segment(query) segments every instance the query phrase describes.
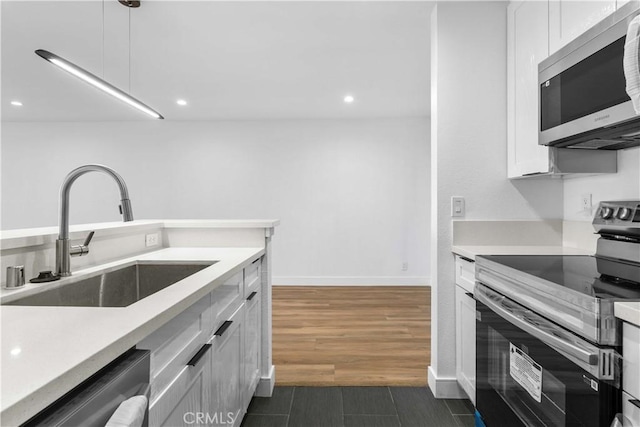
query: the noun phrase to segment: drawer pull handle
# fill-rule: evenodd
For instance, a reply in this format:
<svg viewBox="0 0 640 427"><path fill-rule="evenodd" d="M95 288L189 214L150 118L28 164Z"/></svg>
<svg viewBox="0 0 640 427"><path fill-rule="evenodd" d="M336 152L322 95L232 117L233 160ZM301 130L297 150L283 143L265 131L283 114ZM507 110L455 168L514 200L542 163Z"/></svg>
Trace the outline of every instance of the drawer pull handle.
<svg viewBox="0 0 640 427"><path fill-rule="evenodd" d="M475 261L469 258L461 256L459 256L459 258L467 262L471 263L475 263Z"/></svg>
<svg viewBox="0 0 640 427"><path fill-rule="evenodd" d="M465 295L473 299L475 299L473 293L469 292L466 292Z"/></svg>
<svg viewBox="0 0 640 427"><path fill-rule="evenodd" d="M212 344L204 344L200 349L187 363L188 366L193 366L195 367L199 361L207 352L212 346Z"/></svg>
<svg viewBox="0 0 640 427"><path fill-rule="evenodd" d="M255 291L251 293L247 298L248 301L252 300L255 296L258 293Z"/></svg>
<svg viewBox="0 0 640 427"><path fill-rule="evenodd" d="M259 258L255 260L251 263L254 264L260 261L260 258Z"/></svg>
<svg viewBox="0 0 640 427"><path fill-rule="evenodd" d="M635 406L639 408L640 408L640 400L634 399L630 399L629 402Z"/></svg>
<svg viewBox="0 0 640 427"><path fill-rule="evenodd" d="M234 322L232 321L226 320L228 321L224 321L222 325L217 329L214 335L216 336L220 336L220 338L231 325Z"/></svg>

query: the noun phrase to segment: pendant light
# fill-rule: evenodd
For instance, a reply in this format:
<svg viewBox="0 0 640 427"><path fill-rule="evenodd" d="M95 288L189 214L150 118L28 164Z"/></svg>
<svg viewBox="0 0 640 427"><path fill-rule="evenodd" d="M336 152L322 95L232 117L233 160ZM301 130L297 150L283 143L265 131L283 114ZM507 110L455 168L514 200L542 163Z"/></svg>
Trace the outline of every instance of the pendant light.
<svg viewBox="0 0 640 427"><path fill-rule="evenodd" d="M156 119L163 119L164 117L156 111L130 95L107 82L86 70L67 60L55 54L43 49L39 49L34 52L44 59L96 88L143 112ZM120 2L128 7L139 7L139 1L130 1L124 0Z"/></svg>

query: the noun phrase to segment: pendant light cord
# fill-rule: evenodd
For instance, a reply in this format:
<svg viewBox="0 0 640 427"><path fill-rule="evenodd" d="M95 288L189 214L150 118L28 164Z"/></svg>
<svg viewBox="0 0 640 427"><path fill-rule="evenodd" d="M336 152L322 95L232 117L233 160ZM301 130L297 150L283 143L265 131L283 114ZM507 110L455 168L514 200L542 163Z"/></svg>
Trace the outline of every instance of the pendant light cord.
<svg viewBox="0 0 640 427"><path fill-rule="evenodd" d="M128 79L129 93L132 93L131 86L131 8L128 8L128 20L129 18L128 27L128 64L129 72Z"/></svg>
<svg viewBox="0 0 640 427"><path fill-rule="evenodd" d="M105 74L105 0L102 0L102 77L104 80Z"/></svg>

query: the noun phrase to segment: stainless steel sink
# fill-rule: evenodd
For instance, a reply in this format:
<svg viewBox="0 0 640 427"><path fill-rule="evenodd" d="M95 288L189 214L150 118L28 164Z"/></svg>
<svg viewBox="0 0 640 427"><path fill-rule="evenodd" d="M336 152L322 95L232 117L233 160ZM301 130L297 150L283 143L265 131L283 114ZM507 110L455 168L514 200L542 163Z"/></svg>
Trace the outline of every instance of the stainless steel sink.
<svg viewBox="0 0 640 427"><path fill-rule="evenodd" d="M123 307L128 306L173 284L215 263L215 261L204 263L139 263L67 284L63 284L54 288L5 303L7 305L34 306L69 306L92 307ZM51 282L54 287L55 282Z"/></svg>

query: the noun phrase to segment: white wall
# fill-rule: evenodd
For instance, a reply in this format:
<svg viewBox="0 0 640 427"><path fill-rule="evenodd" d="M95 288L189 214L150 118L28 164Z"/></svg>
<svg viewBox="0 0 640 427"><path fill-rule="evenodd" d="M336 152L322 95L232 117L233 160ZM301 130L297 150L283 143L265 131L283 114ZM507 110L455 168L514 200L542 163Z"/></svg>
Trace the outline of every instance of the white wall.
<svg viewBox="0 0 640 427"><path fill-rule="evenodd" d="M640 200L640 147L632 148L618 151L618 173L579 178L568 178L564 180L564 219L576 221L592 221L595 210L600 201L607 201L631 199ZM581 198L583 194L592 194L593 212L586 212L581 210Z"/></svg>
<svg viewBox="0 0 640 427"><path fill-rule="evenodd" d="M454 270L454 258L451 252L452 234L452 220L450 216L450 197L461 196L466 198L467 219L521 220L532 219L562 219L562 180L527 180L511 181L507 180L506 125L506 12L507 2L439 2L432 16L432 151L431 180L433 200L432 207L431 279L432 291L432 336L431 365L429 369L429 385L438 397L457 396L460 392L455 379Z"/></svg>
<svg viewBox="0 0 640 427"><path fill-rule="evenodd" d="M128 185L136 219L171 218L277 218L282 220L274 239L274 283L371 284L426 283L429 270L428 240L429 230L429 121L425 118L412 119L233 122L178 122L2 123L2 229L56 225L59 187L65 175L73 168L86 163L101 163L111 166L123 176ZM71 223L119 221L117 188L106 175L92 174L81 177L74 185L71 195ZM402 262L408 262L408 271L401 271Z"/></svg>

